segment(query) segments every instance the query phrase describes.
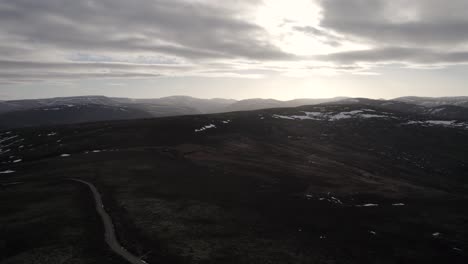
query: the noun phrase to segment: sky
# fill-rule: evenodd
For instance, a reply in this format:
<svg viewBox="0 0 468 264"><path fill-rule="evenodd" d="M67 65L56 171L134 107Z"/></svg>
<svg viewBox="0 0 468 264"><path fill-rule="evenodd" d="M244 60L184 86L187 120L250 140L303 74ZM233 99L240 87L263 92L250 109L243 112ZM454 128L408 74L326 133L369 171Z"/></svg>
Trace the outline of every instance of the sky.
<svg viewBox="0 0 468 264"><path fill-rule="evenodd" d="M378 98L391 98L410 95L429 96L451 96L468 95L468 1L464 0L243 0L46 0L0 0L0 100L85 95L99 95L141 98L151 98L175 95L186 95L204 98L274 98L284 100L298 98L321 98L339 96Z"/></svg>

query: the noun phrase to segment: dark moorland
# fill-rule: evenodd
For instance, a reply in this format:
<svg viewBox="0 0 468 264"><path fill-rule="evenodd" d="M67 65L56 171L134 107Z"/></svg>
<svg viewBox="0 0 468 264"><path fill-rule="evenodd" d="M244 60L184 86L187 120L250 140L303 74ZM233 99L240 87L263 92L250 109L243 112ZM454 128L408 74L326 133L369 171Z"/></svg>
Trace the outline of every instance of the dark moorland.
<svg viewBox="0 0 468 264"><path fill-rule="evenodd" d="M91 193L85 185L69 180L73 177L91 182L99 189L107 211L113 219L118 238L124 247L150 264L163 263L259 263L468 263L468 124L464 121L434 121L414 113L404 113L375 106L355 104L337 104L213 114L102 122L4 130L0 132L0 263L126 263L104 243L102 221L96 213Z"/></svg>

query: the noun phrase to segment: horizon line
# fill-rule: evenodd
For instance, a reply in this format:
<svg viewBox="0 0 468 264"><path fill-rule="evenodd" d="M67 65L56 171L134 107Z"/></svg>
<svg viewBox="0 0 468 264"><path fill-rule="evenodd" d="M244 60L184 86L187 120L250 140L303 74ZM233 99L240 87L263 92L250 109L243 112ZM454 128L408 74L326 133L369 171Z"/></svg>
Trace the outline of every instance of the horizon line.
<svg viewBox="0 0 468 264"><path fill-rule="evenodd" d="M390 98L386 98L378 97L380 98L357 96L358 97L346 96L320 97L299 97L297 98L284 100L275 98L267 97L254 97L250 98L238 99L218 97L209 97L211 98L198 97L187 95L178 94L166 96L158 97L148 97L144 98L140 97L113 96L102 95L96 94L90 94L88 95L81 95L59 96L46 97L24 98L0 100L0 102L16 101L27 100L36 100L55 99L62 98L85 97L94 97L117 98L123 98L137 100L162 99L172 97L187 97L196 99L207 100L214 100L218 99L227 100L241 101L246 100L255 100L253 99L266 100L287 101L291 101L305 99L311 99L313 100L343 98L346 99L357 99L361 98L377 100L392 100L400 98L411 98L411 97L432 99L439 98L449 98L464 97L468 97L468 95L458 95L436 96L431 96L409 95L394 97Z"/></svg>

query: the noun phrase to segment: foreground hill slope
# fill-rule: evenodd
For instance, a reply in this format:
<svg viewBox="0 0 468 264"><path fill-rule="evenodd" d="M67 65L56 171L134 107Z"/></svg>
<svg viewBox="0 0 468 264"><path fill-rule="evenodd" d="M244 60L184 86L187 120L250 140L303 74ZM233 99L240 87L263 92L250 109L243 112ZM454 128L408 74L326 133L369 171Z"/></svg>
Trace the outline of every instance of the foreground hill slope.
<svg viewBox="0 0 468 264"><path fill-rule="evenodd" d="M117 121L3 131L0 135L0 170L3 191L0 196L3 205L0 220L5 228L0 235L4 263L15 263L18 259L59 256L81 263L119 263L119 259L106 249L99 221L93 217L93 203L85 188L67 180L71 178L84 179L95 184L101 192L107 209L114 221L122 245L149 263L466 263L468 247L468 210L466 206L468 190L468 122L433 119L414 113L405 113L362 104L336 104L205 115L199 115L141 120Z"/></svg>

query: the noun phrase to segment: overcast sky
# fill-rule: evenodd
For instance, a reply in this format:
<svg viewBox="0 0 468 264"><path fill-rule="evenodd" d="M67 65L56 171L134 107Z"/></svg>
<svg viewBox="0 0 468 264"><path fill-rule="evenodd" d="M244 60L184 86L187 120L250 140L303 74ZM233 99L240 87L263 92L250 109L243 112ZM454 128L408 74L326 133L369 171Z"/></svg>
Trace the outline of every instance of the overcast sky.
<svg viewBox="0 0 468 264"><path fill-rule="evenodd" d="M231 0L0 0L0 100L96 94L144 98L183 94L205 98L218 97L241 99L256 97L286 99L305 97L322 97L345 96L379 98L389 98L407 95L436 96L468 95L468 1L460 0Z"/></svg>

